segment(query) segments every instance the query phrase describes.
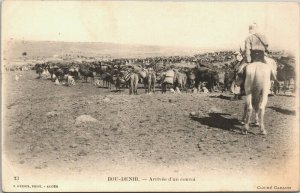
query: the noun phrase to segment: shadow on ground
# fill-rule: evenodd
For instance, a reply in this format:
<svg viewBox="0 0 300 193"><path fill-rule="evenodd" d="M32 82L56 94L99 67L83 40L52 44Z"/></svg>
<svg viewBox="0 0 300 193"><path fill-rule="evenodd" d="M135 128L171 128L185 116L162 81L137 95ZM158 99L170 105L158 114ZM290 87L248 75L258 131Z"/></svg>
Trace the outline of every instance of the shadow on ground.
<svg viewBox="0 0 300 193"><path fill-rule="evenodd" d="M206 117L191 117L192 120L197 121L201 124L204 125L206 125L210 127L226 130L231 131L237 130L241 131L241 126L242 126L238 119L234 118L227 118L223 116L229 115L231 114L219 113L210 113L208 115L210 116Z"/></svg>
<svg viewBox="0 0 300 193"><path fill-rule="evenodd" d="M222 95L212 96L208 96L211 98L218 98L228 100L233 100L233 97L231 96L225 96L221 94Z"/></svg>
<svg viewBox="0 0 300 193"><path fill-rule="evenodd" d="M296 115L296 111L294 110L284 109L280 107L270 106L272 107L267 107L274 110L277 112L287 115Z"/></svg>
<svg viewBox="0 0 300 193"><path fill-rule="evenodd" d="M110 92L115 92L113 93L121 92L119 93L126 91L124 90L110 90Z"/></svg>

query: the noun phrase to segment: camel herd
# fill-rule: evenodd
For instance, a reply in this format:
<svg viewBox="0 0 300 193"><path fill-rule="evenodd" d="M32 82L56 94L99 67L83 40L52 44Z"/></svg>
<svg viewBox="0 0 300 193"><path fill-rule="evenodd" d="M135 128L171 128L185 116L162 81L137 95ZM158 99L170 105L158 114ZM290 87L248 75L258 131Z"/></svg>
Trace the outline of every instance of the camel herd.
<svg viewBox="0 0 300 193"><path fill-rule="evenodd" d="M53 81L58 82L66 82L66 85L72 85L77 81L82 80L86 82L89 81L97 86L107 87L111 90L113 85L117 91L123 88L129 88L129 94L137 94L138 84L144 84L145 93L155 92L159 85L163 94L168 90L186 91L189 89L197 90L199 92L205 89L209 90L211 92L217 89L221 89L219 74L218 72L205 66L199 66L192 68L176 68L176 66L170 65L169 67L158 70L154 70L153 66L144 67L138 64L126 65L119 65L115 66L98 63L90 65L64 66L60 66L56 64L48 64L46 63L42 64L37 64L35 67L36 73L39 74L39 78L47 77Z"/></svg>
<svg viewBox="0 0 300 193"><path fill-rule="evenodd" d="M172 92L212 92L217 90L222 91L232 91L233 84L235 80L236 73L232 68L227 68L224 72L220 72L205 66L200 65L192 68L177 68L171 65L167 68L155 71L151 66L147 68L139 66L138 64L134 65L113 66L105 65L79 66L59 67L58 65L40 64L35 66L36 73L39 74L39 78L48 78L59 84L59 82L64 83L69 86L75 85L79 81L90 82L99 87L105 87L109 89L114 89L118 91L128 87L129 91L129 94L138 94L137 88L139 84L143 84L146 93L150 93L159 90L164 94L168 89ZM284 88L284 85L289 82L285 80L283 86L277 85L278 82L272 81L272 90L275 94L279 92L279 88ZM282 76L291 75L284 70L282 74L279 68L277 77L279 81L282 81ZM287 80L290 80L295 77L292 77Z"/></svg>
<svg viewBox="0 0 300 193"><path fill-rule="evenodd" d="M234 53L231 51L226 52L220 52L201 54L189 57L171 56L173 57L158 57L139 59L140 58L126 59L112 59L108 61L100 60L76 62L58 61L52 61L22 66L22 68L4 68L8 71L18 70L35 70L40 78L49 78L57 84L63 83L69 86L74 85L79 81L89 81L95 85L112 89L120 90L124 88L129 88L129 94L137 94L137 88L139 84L143 85L146 93L154 92L159 89L164 93L168 90L180 92L181 91L204 92L212 92L216 90L223 91L232 90L236 74L236 68L237 64ZM289 64L290 60L283 62L277 58L277 79L280 82L274 82L272 88L275 94L281 90L286 91L294 79L295 82L295 67ZM218 63L210 63L215 60Z"/></svg>

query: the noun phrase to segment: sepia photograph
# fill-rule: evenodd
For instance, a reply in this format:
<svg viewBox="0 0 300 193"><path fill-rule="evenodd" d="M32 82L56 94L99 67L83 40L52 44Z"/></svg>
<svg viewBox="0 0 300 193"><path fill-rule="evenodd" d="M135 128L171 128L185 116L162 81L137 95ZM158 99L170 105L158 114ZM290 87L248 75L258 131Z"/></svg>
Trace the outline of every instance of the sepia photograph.
<svg viewBox="0 0 300 193"><path fill-rule="evenodd" d="M4 0L1 5L1 144L2 192L116 192L167 191L171 192L194 191L200 192L209 191L246 191L283 192L300 191L299 142L299 60L300 11L298 2L180 1L131 1L37 0Z"/></svg>

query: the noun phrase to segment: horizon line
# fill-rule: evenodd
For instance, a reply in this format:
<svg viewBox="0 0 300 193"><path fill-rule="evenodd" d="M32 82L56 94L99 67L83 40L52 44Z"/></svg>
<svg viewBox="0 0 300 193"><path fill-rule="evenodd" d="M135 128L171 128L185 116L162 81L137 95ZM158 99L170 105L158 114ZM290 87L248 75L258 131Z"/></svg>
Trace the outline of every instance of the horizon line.
<svg viewBox="0 0 300 193"><path fill-rule="evenodd" d="M111 44L127 46L140 46L151 47L170 48L174 48L178 49L181 48L190 49L196 51L206 52L217 51L238 51L241 49L239 48L235 48L226 46L222 47L223 46L217 47L212 46L210 47L203 47L187 45L157 45L151 44L131 43L121 43L113 42L93 41L73 41L53 40L28 40L30 39L25 40L19 39L9 38L6 42L12 41L17 42L45 42L64 43L96 43ZM270 49L273 51L283 51L288 52L285 49L276 47L277 48Z"/></svg>
<svg viewBox="0 0 300 193"><path fill-rule="evenodd" d="M98 43L111 44L122 45L137 46L162 47L181 48L179 47L192 49L211 50L215 49L218 50L224 49L231 50L239 50L238 48L234 49L236 48L225 46L221 46L218 48L214 46L208 47L204 47L188 45L167 45L151 44L133 43L120 43L114 42L96 41L73 41L55 40L28 40L30 39L25 40L19 39L9 38L6 42L12 41L19 42L46 42L65 43Z"/></svg>

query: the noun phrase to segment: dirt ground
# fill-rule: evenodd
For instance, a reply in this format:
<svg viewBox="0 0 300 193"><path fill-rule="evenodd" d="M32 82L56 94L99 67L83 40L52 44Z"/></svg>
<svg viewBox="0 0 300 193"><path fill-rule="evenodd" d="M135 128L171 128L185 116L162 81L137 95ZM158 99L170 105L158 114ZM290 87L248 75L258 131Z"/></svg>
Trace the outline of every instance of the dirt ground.
<svg viewBox="0 0 300 193"><path fill-rule="evenodd" d="M294 153L295 138L293 133L296 119L296 102L294 96L270 96L266 111L265 122L267 132L266 136L259 135L259 127L252 127L249 135L242 135L240 130L242 126L239 121L242 116L244 100L230 101L231 95L223 93L201 94L184 93L178 94L156 92L147 96L142 88L138 90L139 95L130 96L127 89L121 92L113 92L105 88L97 88L91 84L80 81L77 85L70 87L56 85L49 80L36 79L37 75L32 70L27 72L9 72L5 81L7 86L2 89L7 103L3 103L5 125L4 140L4 151L8 156L9 160L17 167L24 167L39 171L48 171L59 168L65 169L76 174L95 169L108 172L114 167L129 166L133 170L146 166L166 168L173 166L179 166L173 172L183 172L180 166L189 165L191 171L199 170L218 173L224 171L234 172L251 170L255 168L266 172L276 172L276 167L270 166L283 166ZM77 124L75 120L82 115L89 115L99 121ZM19 81L14 80L16 73L20 76ZM191 117L190 112L196 112L195 116Z"/></svg>

